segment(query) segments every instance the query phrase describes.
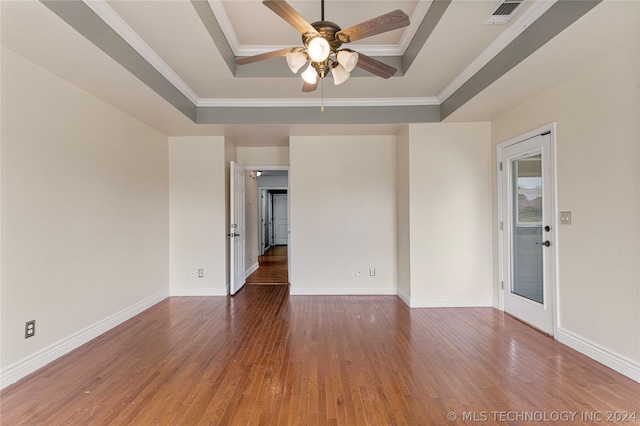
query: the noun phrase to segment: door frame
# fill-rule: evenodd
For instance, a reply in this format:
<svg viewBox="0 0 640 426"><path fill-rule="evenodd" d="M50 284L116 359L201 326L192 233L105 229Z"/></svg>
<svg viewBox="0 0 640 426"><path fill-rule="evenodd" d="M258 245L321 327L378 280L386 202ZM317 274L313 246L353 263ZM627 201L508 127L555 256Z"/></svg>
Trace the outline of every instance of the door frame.
<svg viewBox="0 0 640 426"><path fill-rule="evenodd" d="M549 198L551 215L551 239L554 243L546 249L553 250L549 256L551 265L544 265L545 268L552 268L550 289L551 293L553 313L553 320L552 336L557 336L559 312L558 289L559 276L558 271L558 252L557 248L559 244L557 225L559 222L557 218L557 173L556 150L556 123L554 122L508 140L498 144L496 148L497 204L497 219L498 258L499 278L498 282L499 304L499 309L504 312L505 285L506 277L510 270L510 262L506 257L509 251L507 231L505 224L506 220L503 215L506 200L502 197L504 186L509 182L504 182L502 170L502 149L535 137L539 136L548 132L550 139L550 147L549 158L551 174L551 185L552 193Z"/></svg>
<svg viewBox="0 0 640 426"><path fill-rule="evenodd" d="M289 166L244 166L247 171L287 171L287 187L281 187L272 186L264 187L258 187L258 193L260 196L262 188L268 191L273 190L287 190L288 202L290 199L291 175ZM290 202L287 203L288 213L288 233L287 237L288 243L288 270L291 271L291 231L290 227L291 219L291 215ZM258 208L259 211L257 216L258 224L258 229L260 229L262 218L262 212L260 208ZM262 247L262 233L258 232L259 238L258 244ZM262 203L258 203L259 206Z"/></svg>

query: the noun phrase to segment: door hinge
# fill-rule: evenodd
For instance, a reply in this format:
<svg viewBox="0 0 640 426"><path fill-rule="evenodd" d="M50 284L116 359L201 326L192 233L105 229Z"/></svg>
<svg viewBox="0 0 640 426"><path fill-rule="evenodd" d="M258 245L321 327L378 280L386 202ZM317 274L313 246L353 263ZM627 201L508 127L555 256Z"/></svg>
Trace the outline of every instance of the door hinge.
<svg viewBox="0 0 640 426"><path fill-rule="evenodd" d="M502 171L503 169L503 165L501 161L499 164L499 170Z"/></svg>
<svg viewBox="0 0 640 426"><path fill-rule="evenodd" d="M504 225L503 221L500 221L500 229L502 232Z"/></svg>
<svg viewBox="0 0 640 426"><path fill-rule="evenodd" d="M501 281L501 290L505 289L504 288L504 281Z"/></svg>

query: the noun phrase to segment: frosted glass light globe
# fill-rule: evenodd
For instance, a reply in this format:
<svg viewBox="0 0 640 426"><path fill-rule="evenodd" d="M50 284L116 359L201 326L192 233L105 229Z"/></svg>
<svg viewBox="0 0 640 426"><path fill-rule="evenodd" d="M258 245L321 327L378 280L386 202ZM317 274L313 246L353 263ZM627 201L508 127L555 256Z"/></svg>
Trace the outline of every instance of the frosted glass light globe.
<svg viewBox="0 0 640 426"><path fill-rule="evenodd" d="M318 75L316 71L311 64L310 64L308 68L301 74L303 80L309 84L314 84L316 83L318 79Z"/></svg>
<svg viewBox="0 0 640 426"><path fill-rule="evenodd" d="M329 56L331 52L330 47L328 41L321 37L315 37L308 43L307 47L307 51L310 59L314 62L324 62Z"/></svg>

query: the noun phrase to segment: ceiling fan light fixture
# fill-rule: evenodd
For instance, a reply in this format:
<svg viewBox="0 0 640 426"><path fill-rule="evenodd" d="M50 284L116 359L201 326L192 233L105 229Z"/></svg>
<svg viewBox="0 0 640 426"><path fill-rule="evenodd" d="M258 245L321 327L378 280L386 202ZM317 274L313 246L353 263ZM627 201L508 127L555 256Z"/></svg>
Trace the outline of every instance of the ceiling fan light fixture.
<svg viewBox="0 0 640 426"><path fill-rule="evenodd" d="M334 82L335 85L339 85L346 81L350 76L350 73L340 64L339 64L333 68L332 71Z"/></svg>
<svg viewBox="0 0 640 426"><path fill-rule="evenodd" d="M307 60L307 56L304 52L298 51L294 51L292 52L287 52L286 57L287 63L291 71L295 74L303 67Z"/></svg>
<svg viewBox="0 0 640 426"><path fill-rule="evenodd" d="M313 67L311 63L308 68L301 74L303 80L309 84L314 84L316 83L318 79L318 75L314 67Z"/></svg>
<svg viewBox="0 0 640 426"><path fill-rule="evenodd" d="M339 64L343 67L346 72L350 73L355 67L358 61L358 54L359 53L347 50L342 50L337 53L337 59Z"/></svg>
<svg viewBox="0 0 640 426"><path fill-rule="evenodd" d="M324 62L328 58L331 53L329 42L325 38L318 36L312 39L308 42L307 49L308 54L310 59L314 62Z"/></svg>

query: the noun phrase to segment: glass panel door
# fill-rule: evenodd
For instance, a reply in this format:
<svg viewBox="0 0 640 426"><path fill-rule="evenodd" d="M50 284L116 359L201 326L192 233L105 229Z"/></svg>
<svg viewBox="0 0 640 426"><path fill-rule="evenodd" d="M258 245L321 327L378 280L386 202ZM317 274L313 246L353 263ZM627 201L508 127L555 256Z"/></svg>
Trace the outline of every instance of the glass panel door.
<svg viewBox="0 0 640 426"><path fill-rule="evenodd" d="M506 142L498 146L499 163L503 166L499 172L499 196L501 228L500 235L501 271L502 289L501 298L504 311L549 334L553 334L555 330L555 244L555 237L553 153L551 135L546 133L525 137L520 141Z"/></svg>
<svg viewBox="0 0 640 426"><path fill-rule="evenodd" d="M542 165L541 153L512 161L511 167L512 175L511 196L513 204L511 226L512 224L512 248L511 292L517 295L542 304L544 300L543 273L543 245L538 243L543 241L542 222L543 218L542 179Z"/></svg>

